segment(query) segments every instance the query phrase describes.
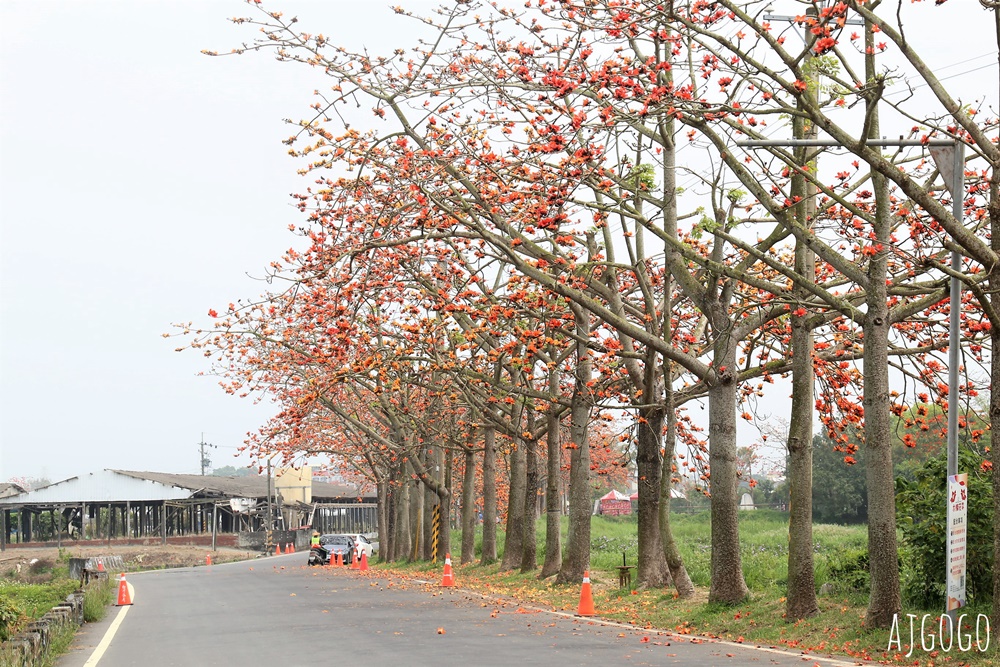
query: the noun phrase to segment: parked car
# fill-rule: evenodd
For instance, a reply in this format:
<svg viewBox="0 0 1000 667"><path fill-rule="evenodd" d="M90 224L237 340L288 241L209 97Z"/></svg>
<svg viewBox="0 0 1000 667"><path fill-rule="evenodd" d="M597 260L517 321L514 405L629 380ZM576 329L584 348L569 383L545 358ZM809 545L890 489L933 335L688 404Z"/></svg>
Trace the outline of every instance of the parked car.
<svg viewBox="0 0 1000 667"><path fill-rule="evenodd" d="M351 538L360 550L360 552L365 554L369 560L372 558L374 553L378 551L378 543L370 541L364 534L347 534L348 537Z"/></svg>
<svg viewBox="0 0 1000 667"><path fill-rule="evenodd" d="M309 565L328 565L332 558L335 559L335 554L340 554L342 562L346 564L352 563L355 550L353 536L337 534L320 535L319 548L312 548L310 552Z"/></svg>

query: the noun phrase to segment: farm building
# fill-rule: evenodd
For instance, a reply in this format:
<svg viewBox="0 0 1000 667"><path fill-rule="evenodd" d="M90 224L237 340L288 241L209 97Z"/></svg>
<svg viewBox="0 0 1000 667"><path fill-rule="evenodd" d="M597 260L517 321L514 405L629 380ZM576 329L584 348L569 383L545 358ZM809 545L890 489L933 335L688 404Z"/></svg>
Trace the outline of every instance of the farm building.
<svg viewBox="0 0 1000 667"><path fill-rule="evenodd" d="M271 530L291 531L308 525L324 532L373 532L377 530L376 496L351 486L314 481L308 468L280 473L273 478L259 476L223 477L107 469L71 478L28 492L16 486L13 495L0 495L0 549L13 544L62 544L87 539L119 544L160 542L201 543L220 540L225 545L235 545L238 534L263 533L270 523Z"/></svg>
<svg viewBox="0 0 1000 667"><path fill-rule="evenodd" d="M1 498L25 492L25 489L18 485L13 483L0 483L0 498Z"/></svg>

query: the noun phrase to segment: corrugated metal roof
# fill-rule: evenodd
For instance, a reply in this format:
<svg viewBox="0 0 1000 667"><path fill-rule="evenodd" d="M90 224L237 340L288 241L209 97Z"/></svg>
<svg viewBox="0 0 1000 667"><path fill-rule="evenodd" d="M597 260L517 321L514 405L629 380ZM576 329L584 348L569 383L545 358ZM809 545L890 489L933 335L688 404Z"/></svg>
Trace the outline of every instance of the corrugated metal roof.
<svg viewBox="0 0 1000 667"><path fill-rule="evenodd" d="M230 477L147 472L106 469L102 471L74 477L31 491L7 497L0 497L0 505L70 504L86 502L127 502L178 500L196 497L221 498L267 498L267 478L258 476ZM374 498L374 494L359 494L357 488L313 481L313 502L322 502L336 498Z"/></svg>
<svg viewBox="0 0 1000 667"><path fill-rule="evenodd" d="M201 496L241 497L254 498L267 498L267 478L259 476L240 476L229 477L205 475L161 473L117 470L122 474L189 489ZM320 502L325 498L355 498L359 496L373 498L374 494L359 494L356 487L312 481L312 493L315 501ZM274 488L272 480L272 492Z"/></svg>
<svg viewBox="0 0 1000 667"><path fill-rule="evenodd" d="M191 496L190 490L168 485L150 480L145 480L127 476L112 470L104 470L74 477L28 492L0 499L0 504L69 504L87 502L131 502L186 499Z"/></svg>
<svg viewBox="0 0 1000 667"><path fill-rule="evenodd" d="M0 483L0 498L18 494L25 492L25 488L13 483Z"/></svg>
<svg viewBox="0 0 1000 667"><path fill-rule="evenodd" d="M266 478L256 476L234 477L219 477L206 475L180 474L135 471L115 470L116 473L138 479L155 481L165 485L175 486L188 490L190 495L231 497L246 497L250 498L263 497L267 496L267 483Z"/></svg>

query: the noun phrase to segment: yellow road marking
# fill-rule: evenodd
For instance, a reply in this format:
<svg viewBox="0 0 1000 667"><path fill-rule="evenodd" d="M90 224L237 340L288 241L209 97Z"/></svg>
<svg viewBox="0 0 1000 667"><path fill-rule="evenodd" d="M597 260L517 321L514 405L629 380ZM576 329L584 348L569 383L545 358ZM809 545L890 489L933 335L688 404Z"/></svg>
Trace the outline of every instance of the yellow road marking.
<svg viewBox="0 0 1000 667"><path fill-rule="evenodd" d="M125 616L131 608L131 606L122 606L117 616L108 629L103 638L91 656L84 665L83 667L95 667L109 646L115 635Z"/></svg>

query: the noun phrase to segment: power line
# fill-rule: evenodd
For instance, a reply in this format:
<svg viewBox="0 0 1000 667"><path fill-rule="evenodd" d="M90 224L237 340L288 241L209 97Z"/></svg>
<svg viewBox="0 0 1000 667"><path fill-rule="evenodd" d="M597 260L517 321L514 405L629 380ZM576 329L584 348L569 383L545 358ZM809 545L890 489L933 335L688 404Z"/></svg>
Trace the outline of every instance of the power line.
<svg viewBox="0 0 1000 667"><path fill-rule="evenodd" d="M997 53L991 52L986 52L986 53L964 60L954 63L936 68L938 71L947 69L979 60L988 57L995 57Z"/></svg>
<svg viewBox="0 0 1000 667"><path fill-rule="evenodd" d="M947 76L938 78L937 81L943 81L955 78L986 69L996 67L998 63L990 63L978 67ZM908 86L906 90L901 89L888 92L885 96L903 94L929 85L929 83L925 82L912 86Z"/></svg>

